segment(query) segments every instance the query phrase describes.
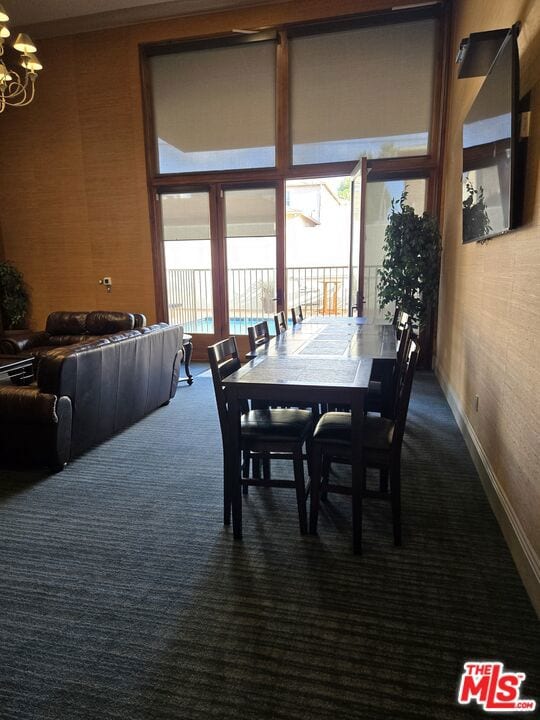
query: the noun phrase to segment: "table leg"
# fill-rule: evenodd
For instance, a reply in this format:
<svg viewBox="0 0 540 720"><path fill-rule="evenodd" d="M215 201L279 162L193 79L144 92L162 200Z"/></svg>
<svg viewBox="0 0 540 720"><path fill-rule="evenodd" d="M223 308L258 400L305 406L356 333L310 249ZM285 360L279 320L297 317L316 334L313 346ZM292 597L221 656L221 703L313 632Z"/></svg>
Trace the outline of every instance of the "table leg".
<svg viewBox="0 0 540 720"><path fill-rule="evenodd" d="M240 431L240 405L237 397L232 393L228 399L228 423L229 427L228 438L228 448L227 453L228 459L227 478L226 483L228 487L228 494L232 510L233 534L235 539L242 539L242 501L241 484L240 480L241 476L241 454Z"/></svg>
<svg viewBox="0 0 540 720"><path fill-rule="evenodd" d="M231 517L230 478L230 467L231 463L229 446L229 442L223 442L223 499L224 525L230 525Z"/></svg>
<svg viewBox="0 0 540 720"><path fill-rule="evenodd" d="M183 344L184 364L184 371L186 375L188 385L191 385L193 382L193 377L190 371L190 363L192 355L193 349L193 344L191 340Z"/></svg>
<svg viewBox="0 0 540 720"><path fill-rule="evenodd" d="M381 377L381 386L382 398L381 415L384 417L393 419L394 415L395 389L394 362L382 362Z"/></svg>
<svg viewBox="0 0 540 720"><path fill-rule="evenodd" d="M309 529L309 533L313 535L317 535L317 530L320 496L321 472L322 454L320 449L316 443L310 443L310 476L310 506Z"/></svg>
<svg viewBox="0 0 540 720"><path fill-rule="evenodd" d="M351 459L352 473L352 505L353 527L353 552L360 555L362 551L362 523L363 477L362 440L364 414L363 410L364 406L364 390L352 394L351 405L352 445L352 455Z"/></svg>

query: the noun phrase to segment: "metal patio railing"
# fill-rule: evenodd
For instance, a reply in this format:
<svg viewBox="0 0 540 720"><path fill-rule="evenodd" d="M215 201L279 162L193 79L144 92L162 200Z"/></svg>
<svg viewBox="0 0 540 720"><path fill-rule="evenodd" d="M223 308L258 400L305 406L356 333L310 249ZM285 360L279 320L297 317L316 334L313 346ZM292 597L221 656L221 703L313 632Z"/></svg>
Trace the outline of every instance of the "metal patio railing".
<svg viewBox="0 0 540 720"><path fill-rule="evenodd" d="M287 268L287 307L302 305L305 316L324 315L342 316L348 314L349 300L349 266L312 266ZM183 325L188 332L213 332L212 278L210 269L168 269L167 274L167 285L169 321ZM247 332L247 326L262 319L272 317L275 311L275 268L237 268L228 270L229 312L231 331L239 333ZM379 310L377 300L377 273L380 266L366 266L364 277L364 314L377 319L384 319L384 311Z"/></svg>

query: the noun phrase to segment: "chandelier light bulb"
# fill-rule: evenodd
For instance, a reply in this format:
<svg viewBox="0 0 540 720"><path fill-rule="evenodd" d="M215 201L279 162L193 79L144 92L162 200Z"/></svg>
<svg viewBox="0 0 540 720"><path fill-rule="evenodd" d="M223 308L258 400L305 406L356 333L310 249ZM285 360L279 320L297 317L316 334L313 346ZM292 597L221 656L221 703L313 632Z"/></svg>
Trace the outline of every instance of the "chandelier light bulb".
<svg viewBox="0 0 540 720"><path fill-rule="evenodd" d="M0 4L0 22L5 22L9 21L9 17L4 8L2 4Z"/></svg>
<svg viewBox="0 0 540 720"><path fill-rule="evenodd" d="M0 24L0 38L6 38L10 36L10 32L8 27L4 24Z"/></svg>

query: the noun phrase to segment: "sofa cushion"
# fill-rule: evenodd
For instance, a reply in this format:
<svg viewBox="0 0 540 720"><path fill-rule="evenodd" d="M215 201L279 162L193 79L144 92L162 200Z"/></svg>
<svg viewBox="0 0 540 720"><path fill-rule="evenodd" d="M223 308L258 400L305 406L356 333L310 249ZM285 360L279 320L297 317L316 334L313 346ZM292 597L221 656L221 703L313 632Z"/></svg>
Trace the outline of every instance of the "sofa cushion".
<svg viewBox="0 0 540 720"><path fill-rule="evenodd" d="M132 330L135 325L135 318L131 313L110 311L94 311L89 313L86 318L86 329L89 334L94 335L104 335Z"/></svg>
<svg viewBox="0 0 540 720"><path fill-rule="evenodd" d="M72 335L69 334L65 335L50 335L48 339L48 344L53 347L60 347L64 346L78 343L83 342L88 339L88 335L84 334L74 334Z"/></svg>
<svg viewBox="0 0 540 720"><path fill-rule="evenodd" d="M84 311L56 311L49 314L46 325L46 332L50 335L62 336L63 335L83 335L87 333L86 321L88 312Z"/></svg>

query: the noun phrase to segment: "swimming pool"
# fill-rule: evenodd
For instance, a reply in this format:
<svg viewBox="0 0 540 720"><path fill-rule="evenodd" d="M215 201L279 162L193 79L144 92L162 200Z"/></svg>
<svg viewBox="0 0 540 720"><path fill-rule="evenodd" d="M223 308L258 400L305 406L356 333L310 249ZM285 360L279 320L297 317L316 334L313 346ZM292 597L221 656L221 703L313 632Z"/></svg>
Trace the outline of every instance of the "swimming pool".
<svg viewBox="0 0 540 720"><path fill-rule="evenodd" d="M241 318L237 317L229 319L230 333L233 335L239 335L243 334L247 335L247 328L267 319L272 335L274 330L273 317L255 317ZM191 334L196 333L213 333L214 329L213 324L213 319L209 316L183 325L184 331ZM292 326L291 320L288 320L288 324Z"/></svg>

